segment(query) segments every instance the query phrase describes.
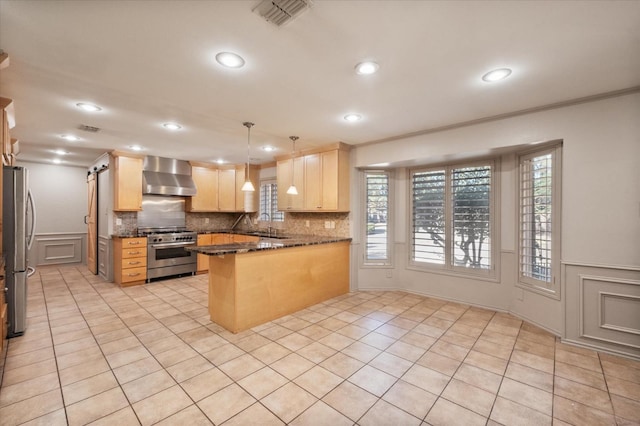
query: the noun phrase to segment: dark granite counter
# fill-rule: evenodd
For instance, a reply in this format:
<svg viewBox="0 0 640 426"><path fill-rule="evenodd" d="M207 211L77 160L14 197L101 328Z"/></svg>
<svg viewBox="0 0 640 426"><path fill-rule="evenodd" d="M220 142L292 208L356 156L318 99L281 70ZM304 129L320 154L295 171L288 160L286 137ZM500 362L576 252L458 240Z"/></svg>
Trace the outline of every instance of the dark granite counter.
<svg viewBox="0 0 640 426"><path fill-rule="evenodd" d="M351 242L352 238L336 237L308 236L281 236L277 238L262 237L258 242L249 242L220 245L186 247L186 250L194 251L198 253L211 256L215 256L229 254L238 254L266 250L270 250L294 247L333 243L347 241ZM251 233L241 233L244 235L256 235Z"/></svg>

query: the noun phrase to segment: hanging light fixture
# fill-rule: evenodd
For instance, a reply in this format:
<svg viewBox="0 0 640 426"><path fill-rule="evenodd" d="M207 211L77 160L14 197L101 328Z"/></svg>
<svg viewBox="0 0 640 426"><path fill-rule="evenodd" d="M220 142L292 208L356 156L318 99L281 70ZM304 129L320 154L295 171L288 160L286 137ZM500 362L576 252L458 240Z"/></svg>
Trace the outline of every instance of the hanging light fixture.
<svg viewBox="0 0 640 426"><path fill-rule="evenodd" d="M292 195L298 195L298 192L296 186L295 188L294 179L294 174L295 166L294 162L295 158L295 143L297 139L300 139L296 136L291 136L289 137L293 142L292 160L291 179L291 186L287 189L287 194Z"/></svg>
<svg viewBox="0 0 640 426"><path fill-rule="evenodd" d="M244 122L243 125L248 128L248 132L247 155L247 163L245 171L245 181L241 189L242 191L249 192L254 192L255 189L249 177L250 157L250 130L254 123L250 122Z"/></svg>

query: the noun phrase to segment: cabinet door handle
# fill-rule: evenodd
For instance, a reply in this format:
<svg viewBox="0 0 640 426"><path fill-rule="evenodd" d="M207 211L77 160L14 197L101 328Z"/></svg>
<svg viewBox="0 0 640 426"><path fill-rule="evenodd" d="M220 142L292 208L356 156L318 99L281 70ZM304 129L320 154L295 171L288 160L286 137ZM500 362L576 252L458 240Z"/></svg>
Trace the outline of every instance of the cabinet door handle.
<svg viewBox="0 0 640 426"><path fill-rule="evenodd" d="M141 274L139 273L129 273L128 276L131 277L137 276Z"/></svg>
<svg viewBox="0 0 640 426"><path fill-rule="evenodd" d="M131 251L126 254L132 255L141 254L141 253L142 252L138 251L133 252Z"/></svg>
<svg viewBox="0 0 640 426"><path fill-rule="evenodd" d="M142 263L139 261L133 261L128 263L130 264L128 265L136 265Z"/></svg>
<svg viewBox="0 0 640 426"><path fill-rule="evenodd" d="M127 243L130 245L139 245L140 243L140 241L131 242L131 241Z"/></svg>

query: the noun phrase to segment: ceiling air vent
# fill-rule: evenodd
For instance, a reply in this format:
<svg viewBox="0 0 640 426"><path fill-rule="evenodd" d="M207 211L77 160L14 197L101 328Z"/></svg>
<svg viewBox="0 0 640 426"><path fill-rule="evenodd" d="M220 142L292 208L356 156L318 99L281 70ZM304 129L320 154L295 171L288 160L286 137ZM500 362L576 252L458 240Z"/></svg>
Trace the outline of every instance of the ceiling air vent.
<svg viewBox="0 0 640 426"><path fill-rule="evenodd" d="M93 133L96 133L100 131L100 128L92 126L81 124L78 127L80 130Z"/></svg>
<svg viewBox="0 0 640 426"><path fill-rule="evenodd" d="M289 22L301 14L306 10L310 8L312 4L311 0L264 0L252 10L257 13L268 21L277 26L281 26Z"/></svg>

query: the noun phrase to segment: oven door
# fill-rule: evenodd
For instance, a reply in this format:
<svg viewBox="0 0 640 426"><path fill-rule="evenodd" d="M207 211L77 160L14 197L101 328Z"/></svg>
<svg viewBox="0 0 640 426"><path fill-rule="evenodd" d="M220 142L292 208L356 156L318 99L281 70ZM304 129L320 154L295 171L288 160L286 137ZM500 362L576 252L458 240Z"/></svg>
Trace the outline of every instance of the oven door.
<svg viewBox="0 0 640 426"><path fill-rule="evenodd" d="M197 258L196 253L185 249L185 247L196 246L195 242L177 242L173 243L166 243L148 244L148 269L159 268L182 265L193 264L197 263Z"/></svg>

